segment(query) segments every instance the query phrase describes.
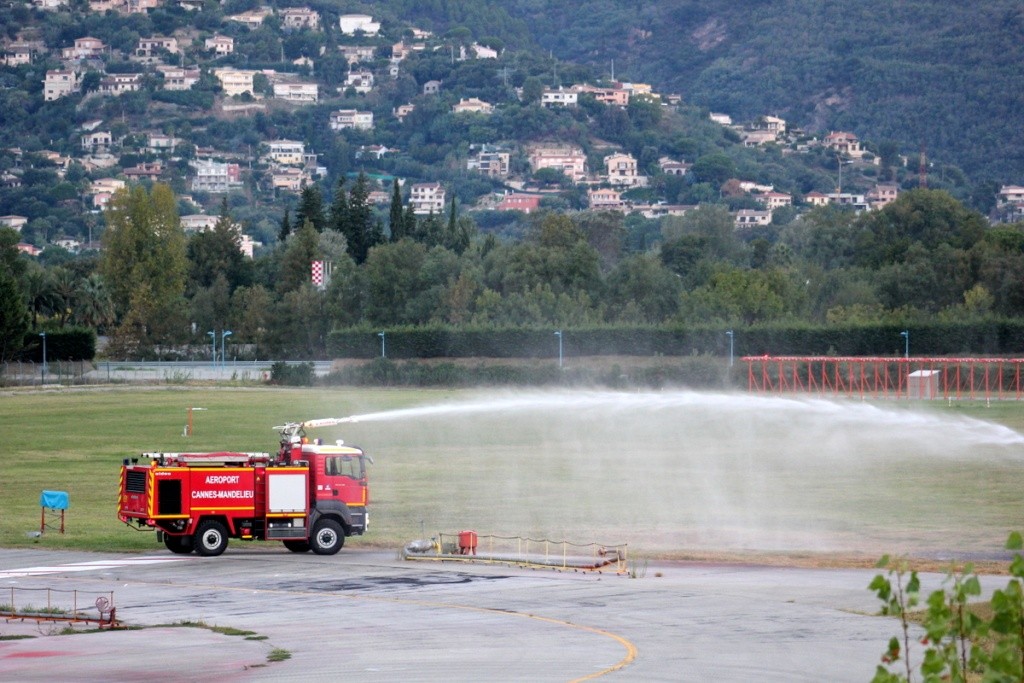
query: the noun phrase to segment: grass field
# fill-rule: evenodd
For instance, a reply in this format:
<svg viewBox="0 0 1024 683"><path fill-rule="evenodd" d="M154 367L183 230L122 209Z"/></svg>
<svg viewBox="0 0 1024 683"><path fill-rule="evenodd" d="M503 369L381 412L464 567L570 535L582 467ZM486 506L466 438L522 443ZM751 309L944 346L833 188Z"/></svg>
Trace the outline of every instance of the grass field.
<svg viewBox="0 0 1024 683"><path fill-rule="evenodd" d="M413 538L466 528L488 533L607 543L628 542L635 553L679 556L711 550L801 553L903 553L984 552L998 550L1008 531L1021 528L1020 500L1024 476L1024 405L1016 403L917 404L807 401L725 394L420 390L219 388L164 387L15 392L0 396L0 432L8 436L0 459L0 545L107 550L159 549L151 532L137 532L119 523L114 513L121 459L149 451L215 450L272 451L276 446L275 424L318 417L367 416L361 422L318 431L316 435L360 445L372 456L370 533L352 544L399 547ZM68 491L67 533L30 537L40 524L39 494L43 489ZM189 406L196 407L193 437L182 436Z"/></svg>
<svg viewBox="0 0 1024 683"><path fill-rule="evenodd" d="M0 397L0 433L7 435L5 452L0 457L0 545L19 546L41 543L47 546L100 550L134 550L154 547L154 534L133 531L116 520L115 510L119 467L123 459L149 451L199 451L210 450L275 451L278 437L272 427L284 422L400 407L425 398L424 392L380 391L332 392L280 389L175 388L84 390L14 393ZM39 497L42 490L67 490L70 498L65 535L47 532L43 539L30 539L25 533L40 529ZM206 409L193 412L193 437L182 437L189 406Z"/></svg>

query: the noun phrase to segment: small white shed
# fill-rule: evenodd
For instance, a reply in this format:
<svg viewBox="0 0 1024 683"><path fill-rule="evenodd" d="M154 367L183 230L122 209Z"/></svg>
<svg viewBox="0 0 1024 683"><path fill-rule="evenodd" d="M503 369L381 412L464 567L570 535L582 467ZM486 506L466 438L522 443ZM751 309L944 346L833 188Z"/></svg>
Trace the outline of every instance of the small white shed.
<svg viewBox="0 0 1024 683"><path fill-rule="evenodd" d="M907 380L907 397L913 399L922 399L926 400L939 398L939 385L938 387L939 374L939 370L920 370L909 373Z"/></svg>

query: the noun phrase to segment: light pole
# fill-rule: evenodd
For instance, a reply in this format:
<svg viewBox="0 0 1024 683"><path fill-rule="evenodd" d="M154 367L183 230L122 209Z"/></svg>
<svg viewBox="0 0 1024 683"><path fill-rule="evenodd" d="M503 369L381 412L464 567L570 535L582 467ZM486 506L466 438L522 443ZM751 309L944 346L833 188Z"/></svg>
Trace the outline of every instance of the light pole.
<svg viewBox="0 0 1024 683"><path fill-rule="evenodd" d="M386 359L386 336L384 331L378 332L378 335L381 339L381 357Z"/></svg>
<svg viewBox="0 0 1024 683"><path fill-rule="evenodd" d="M42 332L38 334L42 339L42 377L44 381L47 373L47 360L46 337L46 333Z"/></svg>
<svg viewBox="0 0 1024 683"><path fill-rule="evenodd" d="M729 368L733 367L734 361L734 334L733 330L729 330L725 333L729 338Z"/></svg>
<svg viewBox="0 0 1024 683"><path fill-rule="evenodd" d="M837 153L838 171L838 183L837 194L842 194L842 167L844 164L847 165L853 163L853 160L844 161L841 156Z"/></svg>
<svg viewBox="0 0 1024 683"><path fill-rule="evenodd" d="M216 366L217 353L216 350L216 332L211 330L206 333L211 337L212 351L212 363L215 368Z"/></svg>
<svg viewBox="0 0 1024 683"><path fill-rule="evenodd" d="M221 339L221 367L223 368L226 363L226 352L225 343L226 337L231 336L233 333L229 330L222 332Z"/></svg>
<svg viewBox="0 0 1024 683"><path fill-rule="evenodd" d="M554 335L558 337L558 363L560 369L563 365L563 335L561 330L554 332Z"/></svg>
<svg viewBox="0 0 1024 683"><path fill-rule="evenodd" d="M899 334L904 338L905 342L905 358L909 360L909 330L904 330Z"/></svg>

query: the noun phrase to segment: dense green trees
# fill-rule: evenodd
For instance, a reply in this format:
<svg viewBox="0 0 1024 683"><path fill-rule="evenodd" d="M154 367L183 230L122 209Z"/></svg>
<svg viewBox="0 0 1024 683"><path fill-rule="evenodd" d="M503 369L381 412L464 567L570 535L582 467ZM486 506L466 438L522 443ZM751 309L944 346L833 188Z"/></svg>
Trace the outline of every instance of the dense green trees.
<svg viewBox="0 0 1024 683"><path fill-rule="evenodd" d="M311 220L307 218L300 228L291 235L284 245L281 260L274 287L280 295L295 291L311 281L311 265L314 260L319 260L322 253L319 242L319 238Z"/></svg>
<svg viewBox="0 0 1024 683"><path fill-rule="evenodd" d="M0 361L7 361L16 355L22 348L22 341L29 328L28 314L15 278L8 272L0 270Z"/></svg>
<svg viewBox="0 0 1024 683"><path fill-rule="evenodd" d="M904 261L911 246L916 243L928 251L944 245L963 250L971 247L983 236L988 224L983 216L967 209L945 192L925 189L917 189L902 194L898 200L882 211L866 214L860 223L856 245L857 261L862 265L878 267L884 264Z"/></svg>
<svg viewBox="0 0 1024 683"><path fill-rule="evenodd" d="M331 227L345 236L349 253L358 265L365 261L370 249L385 241L382 225L375 217L369 201L369 181L365 174L360 173L346 199L344 185L339 183L331 214Z"/></svg>
<svg viewBox="0 0 1024 683"><path fill-rule="evenodd" d="M188 265L184 235L178 216L174 195L168 186L156 183L151 192L140 186L118 192L109 203L106 216L107 222L100 268L110 290L118 325L111 344L116 350L128 353L143 352L153 347L182 342L186 337L185 302L184 298Z"/></svg>
<svg viewBox="0 0 1024 683"><path fill-rule="evenodd" d="M51 327L74 322L112 331L113 353L147 355L187 342L203 347L205 329L231 329L237 346L257 355L323 355L328 333L336 328L372 329L443 324L478 328L549 326L557 329L604 324L644 325L737 326L799 321L831 324L888 322L901 325L929 318L962 321L993 315L1024 316L1024 225L989 226L943 191L910 191L881 211L859 214L832 206L809 212L788 225L738 232L726 207L710 204L642 226L615 213L541 213L515 218L503 228L514 240L478 233L472 215L461 215L456 201L445 214L409 218L398 196L389 213L407 232L390 241L382 238L379 213L364 205L365 178L356 178L349 193L341 185L326 213L316 192L307 193L299 213L304 220L281 244L250 261L241 257L231 209L225 202L216 228L185 241L177 224L176 202L166 185L120 192L110 203L104 252L95 271L88 260L73 259L50 269L29 263L13 249L17 234L0 231L0 261L9 277L0 279L5 320ZM311 262L325 260L331 280L320 290L311 283ZM628 237L643 232L657 236L639 249ZM375 239L360 252L351 243L367 233ZM323 232L313 227L316 211L322 216Z"/></svg>
<svg viewBox="0 0 1024 683"><path fill-rule="evenodd" d="M221 213L217 222L212 230L197 233L187 242L187 253L189 265L189 279L191 287L195 289L211 287L218 278L223 277L231 293L238 287L248 285L251 280L251 264L240 251L241 235L239 228L233 222L225 201L222 205Z"/></svg>
<svg viewBox="0 0 1024 683"><path fill-rule="evenodd" d="M428 258L428 249L424 245L406 239L395 243L381 246L371 252L362 273L363 299L362 309L364 320L374 326L412 324L429 322L432 311L426 309L420 299L438 283L432 281L424 267Z"/></svg>
<svg viewBox="0 0 1024 683"><path fill-rule="evenodd" d="M631 324L657 324L673 318L678 312L682 290L681 279L652 254L639 254L623 261L607 277L608 295L604 302L608 312L608 321Z"/></svg>

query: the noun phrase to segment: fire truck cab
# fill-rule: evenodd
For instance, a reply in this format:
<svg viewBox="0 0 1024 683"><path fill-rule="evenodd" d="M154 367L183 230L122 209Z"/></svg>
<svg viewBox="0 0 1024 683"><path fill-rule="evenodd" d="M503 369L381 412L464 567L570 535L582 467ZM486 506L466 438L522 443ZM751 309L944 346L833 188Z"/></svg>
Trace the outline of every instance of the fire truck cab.
<svg viewBox="0 0 1024 683"><path fill-rule="evenodd" d="M157 537L173 552L215 556L225 552L229 538L248 540L279 540L291 551L332 555L341 549L347 536L360 535L367 531L369 494L366 466L371 461L361 449L342 444L328 445L305 438L305 427L335 424L343 420L330 419L293 423L281 427L281 445L277 454L237 452L181 453L143 453L140 458L125 459L121 469L118 518L141 529L156 528Z"/></svg>

